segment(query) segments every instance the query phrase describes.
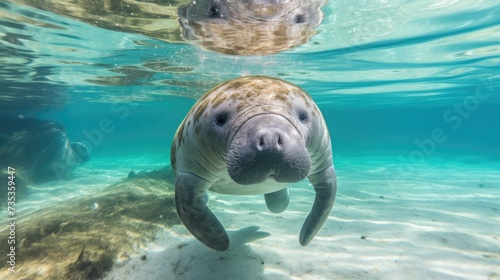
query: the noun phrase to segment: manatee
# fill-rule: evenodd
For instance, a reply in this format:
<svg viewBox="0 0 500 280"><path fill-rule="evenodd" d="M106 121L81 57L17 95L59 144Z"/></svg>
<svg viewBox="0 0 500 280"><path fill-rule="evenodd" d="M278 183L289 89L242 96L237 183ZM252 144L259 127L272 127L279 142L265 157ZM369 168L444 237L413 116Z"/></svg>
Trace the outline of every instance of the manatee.
<svg viewBox="0 0 500 280"><path fill-rule="evenodd" d="M16 176L23 178L29 184L37 184L62 179L68 178L76 167L88 161L90 157L89 152L85 144L78 142L70 142L65 129L61 124L57 122L41 120L32 118L21 118L1 117L0 121L2 125L0 129L0 163L3 167L10 166L16 169Z"/></svg>
<svg viewBox="0 0 500 280"><path fill-rule="evenodd" d="M310 96L298 87L279 79L259 76L249 76L228 81L219 85L201 97L191 109L177 130L171 147L171 164L175 172L175 198L177 211L184 225L197 239L210 248L221 251L228 250L230 243L229 238L222 224L207 206L207 191L233 195L263 194L268 208L271 212L278 213L286 209L289 202L287 183L298 182L307 178L314 187L316 194L312 209L305 221L300 232L299 243L305 247L314 237L328 218L334 202L336 191L336 180L329 132L321 112Z"/></svg>

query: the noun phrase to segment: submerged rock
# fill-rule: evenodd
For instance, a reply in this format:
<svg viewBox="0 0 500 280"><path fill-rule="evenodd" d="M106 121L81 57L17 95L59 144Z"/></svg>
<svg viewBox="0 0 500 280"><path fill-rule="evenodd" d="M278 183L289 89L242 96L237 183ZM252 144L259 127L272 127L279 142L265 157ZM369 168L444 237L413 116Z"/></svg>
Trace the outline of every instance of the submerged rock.
<svg viewBox="0 0 500 280"><path fill-rule="evenodd" d="M118 259L128 259L136 246L152 240L164 229L180 222L175 209L172 180L173 174L169 167L149 172L139 172L135 178L123 180L106 188L102 191L86 197L72 199L48 206L38 211L19 217L16 232L16 279L97 279L103 277ZM0 279L9 279L13 274L6 269L6 262L0 262ZM3 227L0 233L0 244L7 244L7 232ZM5 256L8 247L1 245L0 254ZM90 207L99 204L98 208Z"/></svg>
<svg viewBox="0 0 500 280"><path fill-rule="evenodd" d="M57 0L12 0L12 2L33 7L63 16L81 21L98 27L117 31L141 34L152 38L170 42L179 42L183 40L179 37L176 9L180 4L188 2L190 0L135 0L125 1L103 0L90 1L86 0L75 0L71 1Z"/></svg>

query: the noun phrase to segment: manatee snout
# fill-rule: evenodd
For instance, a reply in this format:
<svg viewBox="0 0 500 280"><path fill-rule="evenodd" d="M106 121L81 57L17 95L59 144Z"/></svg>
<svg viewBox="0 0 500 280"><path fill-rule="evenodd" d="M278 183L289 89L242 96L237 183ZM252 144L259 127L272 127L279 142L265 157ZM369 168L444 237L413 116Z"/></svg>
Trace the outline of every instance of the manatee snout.
<svg viewBox="0 0 500 280"><path fill-rule="evenodd" d="M309 154L306 148L304 139L292 123L280 115L268 114L264 114L250 119L243 124L234 137L230 145L228 153L227 164L228 172L230 176L236 183L244 185L259 183L271 178L278 182L297 182L307 177L311 164Z"/></svg>
<svg viewBox="0 0 500 280"><path fill-rule="evenodd" d="M274 127L270 128L265 127L258 130L254 135L249 136L253 138L255 148L258 152L263 153L268 153L273 154L278 153L289 145L290 141L289 136L284 132L280 129Z"/></svg>

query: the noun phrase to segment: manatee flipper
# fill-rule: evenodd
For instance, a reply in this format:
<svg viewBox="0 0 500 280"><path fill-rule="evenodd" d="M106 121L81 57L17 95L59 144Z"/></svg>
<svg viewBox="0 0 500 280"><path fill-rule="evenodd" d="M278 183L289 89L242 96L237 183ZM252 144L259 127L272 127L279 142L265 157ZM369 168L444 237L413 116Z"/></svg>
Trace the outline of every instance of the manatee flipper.
<svg viewBox="0 0 500 280"><path fill-rule="evenodd" d="M280 213L284 211L287 207L289 203L289 195L288 190L289 189L285 188L283 189L275 192L269 193L264 195L265 197L266 204L269 210L274 213Z"/></svg>
<svg viewBox="0 0 500 280"><path fill-rule="evenodd" d="M326 169L309 177L310 180L314 187L316 194L314 203L311 211L303 225L300 233L299 242L302 246L306 246L314 237L326 221L331 211L335 198L337 185L334 167L332 165Z"/></svg>
<svg viewBox="0 0 500 280"><path fill-rule="evenodd" d="M181 220L186 227L197 239L210 248L220 251L226 251L229 247L229 238L223 226L212 212L207 206L205 202L207 189L211 186L211 183L191 173L182 173L177 175L175 187L175 200L177 211Z"/></svg>

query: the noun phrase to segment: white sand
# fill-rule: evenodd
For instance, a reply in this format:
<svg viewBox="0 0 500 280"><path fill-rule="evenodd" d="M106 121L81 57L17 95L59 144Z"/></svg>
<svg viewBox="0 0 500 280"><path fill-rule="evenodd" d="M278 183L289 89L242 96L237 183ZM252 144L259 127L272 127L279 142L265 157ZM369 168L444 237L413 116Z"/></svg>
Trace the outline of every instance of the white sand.
<svg viewBox="0 0 500 280"><path fill-rule="evenodd" d="M500 163L479 162L472 164L461 161L434 160L430 163L402 167L395 158L336 158L339 188L332 216L308 247L301 247L298 242L298 235L303 222L312 205L314 194L312 187L302 183L291 187L291 204L284 213L277 215L268 212L262 196L228 196L211 193L209 205L230 233L231 247L227 252L217 252L205 247L199 242L181 225L172 228L146 248L141 249L129 259L116 264L105 279L299 279L500 279ZM261 228L256 234L255 227Z"/></svg>

